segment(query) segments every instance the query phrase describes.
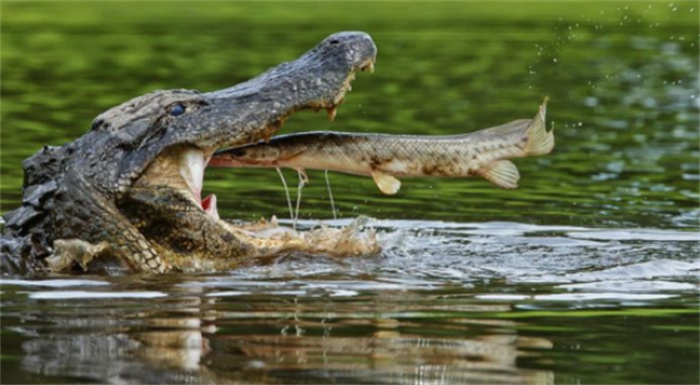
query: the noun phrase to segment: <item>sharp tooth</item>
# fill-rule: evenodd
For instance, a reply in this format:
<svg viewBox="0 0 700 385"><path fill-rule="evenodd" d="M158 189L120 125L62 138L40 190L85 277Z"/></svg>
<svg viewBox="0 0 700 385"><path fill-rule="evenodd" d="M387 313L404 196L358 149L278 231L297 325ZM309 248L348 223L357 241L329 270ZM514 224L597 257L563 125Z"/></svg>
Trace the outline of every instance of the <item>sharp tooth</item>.
<svg viewBox="0 0 700 385"><path fill-rule="evenodd" d="M375 67L374 68L374 63L370 63L368 67L369 67L370 73L374 73Z"/></svg>
<svg viewBox="0 0 700 385"><path fill-rule="evenodd" d="M350 85L348 85L347 89L348 93L350 91L352 91L352 86Z"/></svg>
<svg viewBox="0 0 700 385"><path fill-rule="evenodd" d="M192 192L195 198L199 203L201 200L201 192L203 183L204 169L206 164L203 151L198 149L188 149L183 154L183 162L180 167L180 173L186 183Z"/></svg>
<svg viewBox="0 0 700 385"><path fill-rule="evenodd" d="M327 116L329 121L333 121L335 119L337 112L337 108L335 106L327 108Z"/></svg>
<svg viewBox="0 0 700 385"><path fill-rule="evenodd" d="M283 126L285 122L285 118L280 118L272 123L269 128L270 130L277 131Z"/></svg>
<svg viewBox="0 0 700 385"><path fill-rule="evenodd" d="M344 102L345 96L345 92L340 92L335 98L333 103L334 103L333 109L334 108L338 108L336 107L340 105Z"/></svg>

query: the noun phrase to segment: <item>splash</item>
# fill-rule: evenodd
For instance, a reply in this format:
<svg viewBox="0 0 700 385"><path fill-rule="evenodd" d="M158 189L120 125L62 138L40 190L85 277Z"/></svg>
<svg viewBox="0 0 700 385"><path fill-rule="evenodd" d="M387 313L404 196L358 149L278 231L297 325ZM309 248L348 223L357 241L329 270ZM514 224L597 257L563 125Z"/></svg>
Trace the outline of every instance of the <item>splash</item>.
<svg viewBox="0 0 700 385"><path fill-rule="evenodd" d="M381 252L381 246L374 229L367 227L370 219L363 216L356 218L345 226L335 227L321 223L305 231L298 231L294 228L280 226L277 218L273 216L270 221L263 219L255 223L240 227L255 237L261 239L279 240L291 244L296 242L295 252L300 254L323 255L335 257L344 257L366 255L375 255ZM291 221L295 227L298 219L293 217Z"/></svg>

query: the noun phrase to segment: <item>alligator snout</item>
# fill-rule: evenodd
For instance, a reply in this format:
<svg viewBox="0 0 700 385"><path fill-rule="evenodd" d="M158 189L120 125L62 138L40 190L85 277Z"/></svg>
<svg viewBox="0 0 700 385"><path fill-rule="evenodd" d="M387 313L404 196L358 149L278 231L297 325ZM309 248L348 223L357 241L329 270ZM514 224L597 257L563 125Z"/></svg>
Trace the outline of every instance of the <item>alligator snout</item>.
<svg viewBox="0 0 700 385"><path fill-rule="evenodd" d="M297 59L274 67L255 78L230 88L202 94L210 108L186 118L177 118L185 125L194 126L202 135L189 135L198 139L189 143L204 147L224 147L256 142L267 138L276 132L290 115L302 109L326 109L331 120L335 117L336 107L343 102L345 94L349 89L356 71L368 69L373 70L378 49L369 35L362 32L341 32L329 36Z"/></svg>
<svg viewBox="0 0 700 385"><path fill-rule="evenodd" d="M322 58L327 61L338 60L339 64L346 66L343 70L364 70L367 68L373 69L373 65L376 60L377 50L376 46L370 36L363 32L341 32L332 35L323 40L318 46L318 50Z"/></svg>

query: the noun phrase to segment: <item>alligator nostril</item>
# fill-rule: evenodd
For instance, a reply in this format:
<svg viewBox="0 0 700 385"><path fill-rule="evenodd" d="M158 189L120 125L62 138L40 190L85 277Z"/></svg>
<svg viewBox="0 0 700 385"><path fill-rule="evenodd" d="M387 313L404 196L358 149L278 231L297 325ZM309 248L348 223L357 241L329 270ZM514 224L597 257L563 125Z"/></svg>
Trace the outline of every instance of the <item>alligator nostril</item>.
<svg viewBox="0 0 700 385"><path fill-rule="evenodd" d="M92 125L91 130L92 131L99 129L100 127L104 122L104 120L100 119L96 120L95 120Z"/></svg>
<svg viewBox="0 0 700 385"><path fill-rule="evenodd" d="M339 40L333 39L335 40L331 40L329 43L332 45L336 45L340 43Z"/></svg>

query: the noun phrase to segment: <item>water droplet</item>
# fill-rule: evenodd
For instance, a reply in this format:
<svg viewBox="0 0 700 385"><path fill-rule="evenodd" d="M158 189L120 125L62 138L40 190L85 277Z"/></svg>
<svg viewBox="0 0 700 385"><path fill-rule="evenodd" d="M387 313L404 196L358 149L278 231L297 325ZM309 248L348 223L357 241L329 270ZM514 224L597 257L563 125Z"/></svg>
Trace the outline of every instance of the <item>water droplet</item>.
<svg viewBox="0 0 700 385"><path fill-rule="evenodd" d="M553 58L553 62L556 63L557 61L557 59L555 58Z"/></svg>
<svg viewBox="0 0 700 385"><path fill-rule="evenodd" d="M578 127L580 127L584 124L582 122L578 122Z"/></svg>
<svg viewBox="0 0 700 385"><path fill-rule="evenodd" d="M591 96L590 96L583 100L583 104L584 104L589 107L594 107L598 105L598 99L595 98Z"/></svg>

